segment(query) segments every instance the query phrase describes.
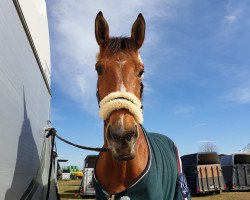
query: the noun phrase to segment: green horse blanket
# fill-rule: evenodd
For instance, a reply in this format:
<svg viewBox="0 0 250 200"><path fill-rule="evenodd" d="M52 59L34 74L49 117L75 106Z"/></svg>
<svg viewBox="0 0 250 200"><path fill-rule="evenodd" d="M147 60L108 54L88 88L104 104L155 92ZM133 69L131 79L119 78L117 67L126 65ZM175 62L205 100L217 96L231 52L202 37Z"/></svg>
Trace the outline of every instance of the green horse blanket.
<svg viewBox="0 0 250 200"><path fill-rule="evenodd" d="M109 194L101 187L94 174L93 181L96 193L96 200L104 200L108 199L121 200L186 200L191 199L186 182L185 176L182 172L181 162L178 153L178 151L174 143L166 136L160 134L154 133L148 133L143 129L146 137L148 141L150 152L148 165L143 175L131 186L122 192L115 194Z"/></svg>

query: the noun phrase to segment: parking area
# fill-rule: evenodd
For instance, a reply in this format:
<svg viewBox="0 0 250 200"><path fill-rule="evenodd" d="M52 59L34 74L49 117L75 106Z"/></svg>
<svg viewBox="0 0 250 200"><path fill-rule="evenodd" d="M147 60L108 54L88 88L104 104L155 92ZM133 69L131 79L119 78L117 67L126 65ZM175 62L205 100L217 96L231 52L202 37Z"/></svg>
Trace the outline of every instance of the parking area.
<svg viewBox="0 0 250 200"><path fill-rule="evenodd" d="M79 186L81 182L81 180L59 180L58 184L59 186L59 192L61 199L62 200L77 199L81 199L81 197L79 195ZM197 200L249 200L250 198L250 191L236 191L232 192L222 192L219 194L206 195L202 195L198 197L192 197L192 199ZM93 200L94 198L92 199L84 199L87 200Z"/></svg>
<svg viewBox="0 0 250 200"><path fill-rule="evenodd" d="M79 195L79 186L81 182L81 180L60 180L58 181L59 193L61 200L76 199L82 198Z"/></svg>
<svg viewBox="0 0 250 200"><path fill-rule="evenodd" d="M250 198L250 191L234 191L232 192L222 192L219 194L206 195L202 195L198 197L192 197L192 200L249 200Z"/></svg>

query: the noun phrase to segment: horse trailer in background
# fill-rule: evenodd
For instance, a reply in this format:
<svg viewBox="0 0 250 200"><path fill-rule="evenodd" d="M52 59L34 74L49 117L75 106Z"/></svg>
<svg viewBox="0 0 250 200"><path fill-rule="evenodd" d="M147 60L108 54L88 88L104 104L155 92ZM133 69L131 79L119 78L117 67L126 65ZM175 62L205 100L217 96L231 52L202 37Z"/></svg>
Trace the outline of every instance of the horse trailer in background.
<svg viewBox="0 0 250 200"><path fill-rule="evenodd" d="M93 196L95 195L95 192L93 182L93 178L94 170L98 157L98 155L89 155L87 156L86 156L84 164L84 170L83 168L84 173L80 187L80 189L79 189L81 197L86 198L84 197Z"/></svg>
<svg viewBox="0 0 250 200"><path fill-rule="evenodd" d="M224 181L220 164L220 162L218 154L214 152L200 152L202 153L198 153L185 155L181 157L183 168L187 181L188 186L191 193L191 194L206 193L214 192L216 193L220 193L220 191L224 189Z"/></svg>
<svg viewBox="0 0 250 200"><path fill-rule="evenodd" d="M226 155L221 157L220 160L223 174L226 186L227 189L232 190L249 190L250 188L250 153L237 153L239 154Z"/></svg>

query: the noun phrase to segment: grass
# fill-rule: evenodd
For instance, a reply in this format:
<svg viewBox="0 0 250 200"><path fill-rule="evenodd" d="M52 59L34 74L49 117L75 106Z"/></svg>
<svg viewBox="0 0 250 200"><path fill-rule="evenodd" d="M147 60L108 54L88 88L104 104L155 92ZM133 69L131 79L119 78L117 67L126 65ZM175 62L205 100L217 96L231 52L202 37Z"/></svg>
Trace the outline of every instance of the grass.
<svg viewBox="0 0 250 200"><path fill-rule="evenodd" d="M61 200L74 199L81 199L79 195L78 196L79 188L81 181L82 180L59 180L58 184L59 186L59 194L61 198ZM197 197L192 197L193 200L250 200L250 191L235 191L233 192L221 192L220 194L204 195Z"/></svg>
<svg viewBox="0 0 250 200"><path fill-rule="evenodd" d="M79 188L81 181L82 180L59 180L58 182L59 190L59 194L61 198L61 200L72 199L78 199Z"/></svg>
<svg viewBox="0 0 250 200"><path fill-rule="evenodd" d="M197 197L192 197L192 200L250 200L250 191L235 191L233 192L221 192L220 194L204 195Z"/></svg>

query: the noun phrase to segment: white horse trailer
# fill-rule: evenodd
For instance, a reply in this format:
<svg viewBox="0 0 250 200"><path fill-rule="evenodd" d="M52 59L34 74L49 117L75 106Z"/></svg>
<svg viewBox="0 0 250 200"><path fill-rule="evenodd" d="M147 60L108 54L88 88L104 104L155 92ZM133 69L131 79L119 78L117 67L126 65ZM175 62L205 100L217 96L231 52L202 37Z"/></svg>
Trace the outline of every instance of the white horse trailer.
<svg viewBox="0 0 250 200"><path fill-rule="evenodd" d="M51 200L58 199L56 183L56 167L57 165L55 156L52 152L52 138L46 138L46 134L44 130L49 125L50 115L50 101L51 97L50 82L50 51L46 4L45 0L0 0L0 133L1 137L0 142L0 199L6 200L23 199L32 199L36 200L49 199Z"/></svg>
<svg viewBox="0 0 250 200"><path fill-rule="evenodd" d="M82 197L93 196L95 195L95 192L93 182L93 178L94 170L98 157L98 155L89 155L85 158L84 167L84 173L80 187L79 192L80 190L80 194Z"/></svg>

